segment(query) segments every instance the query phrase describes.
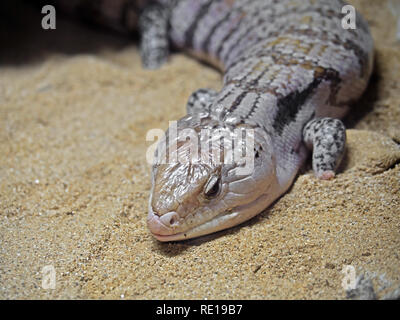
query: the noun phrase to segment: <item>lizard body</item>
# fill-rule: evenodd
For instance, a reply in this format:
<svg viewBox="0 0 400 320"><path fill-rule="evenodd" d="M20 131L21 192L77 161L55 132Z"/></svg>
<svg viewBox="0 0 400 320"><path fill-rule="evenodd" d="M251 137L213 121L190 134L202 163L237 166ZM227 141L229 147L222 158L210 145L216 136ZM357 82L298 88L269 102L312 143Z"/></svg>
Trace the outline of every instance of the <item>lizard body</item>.
<svg viewBox="0 0 400 320"><path fill-rule="evenodd" d="M149 203L148 227L154 236L161 241L181 240L199 236L234 226L256 215L287 191L311 150L314 174L321 179L332 179L345 149L345 129L340 119L348 112L351 105L365 90L372 70L373 42L366 22L357 12L355 29L343 29L341 22L343 18L342 9L345 4L342 0L219 0L97 1L95 7L92 1L70 1L86 13L97 12L100 20L117 29L132 30L139 27L142 37L141 48L144 67L156 68L165 62L172 44L216 65L224 74L222 90L201 89L192 94L187 104L188 114L177 122L177 131L191 130L221 129L232 138L237 138L236 128L251 129L254 134L253 170L246 175L238 174L238 163L215 163L215 149L208 152L210 162L195 162L184 153L193 146L193 141L171 139L161 142L156 152L156 161L152 169L152 188ZM161 162L171 150L189 161L183 162L175 161ZM207 144L213 140L212 135L198 138Z"/></svg>

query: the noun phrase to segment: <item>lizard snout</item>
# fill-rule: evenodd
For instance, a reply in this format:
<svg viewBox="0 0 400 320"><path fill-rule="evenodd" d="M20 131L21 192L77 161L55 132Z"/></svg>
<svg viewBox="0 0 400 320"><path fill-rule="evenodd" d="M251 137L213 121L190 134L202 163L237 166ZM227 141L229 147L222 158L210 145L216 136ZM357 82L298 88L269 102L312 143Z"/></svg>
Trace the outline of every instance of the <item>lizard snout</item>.
<svg viewBox="0 0 400 320"><path fill-rule="evenodd" d="M175 233L174 230L177 225L179 219L179 215L175 212L172 211L165 214L161 216L159 216L152 212L149 212L149 214L147 220L147 225L151 233L155 235L170 235Z"/></svg>

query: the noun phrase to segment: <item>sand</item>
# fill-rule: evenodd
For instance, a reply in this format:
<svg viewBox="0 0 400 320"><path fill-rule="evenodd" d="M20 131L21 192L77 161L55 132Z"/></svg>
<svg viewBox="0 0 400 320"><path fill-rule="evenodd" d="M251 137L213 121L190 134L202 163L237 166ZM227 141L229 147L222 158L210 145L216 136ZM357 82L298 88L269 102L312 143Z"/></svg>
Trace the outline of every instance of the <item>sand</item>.
<svg viewBox="0 0 400 320"><path fill-rule="evenodd" d="M210 236L178 243L160 243L149 234L146 226L147 204L150 187L150 168L146 161L146 150L153 143L146 140L146 132L153 128L167 129L169 121L184 116L186 101L191 92L201 87L221 88L221 74L183 54L174 54L167 65L156 71L143 71L135 42L126 37L59 18L56 31L40 30L40 16L24 5L11 7L15 19L1 20L0 85L0 299L343 299L347 297L342 285L344 268L354 268L356 276L363 275L371 280L377 298L381 298L400 287L400 41L396 41L395 18L386 1L352 1L368 19L376 44L375 71L366 93L346 120L348 141L347 153L336 179L332 181L319 181L313 176L309 165L303 170L290 190L271 207L245 224ZM56 277L55 289L50 289L42 280L44 266L53 266ZM25 13L23 17L15 15L22 7Z"/></svg>

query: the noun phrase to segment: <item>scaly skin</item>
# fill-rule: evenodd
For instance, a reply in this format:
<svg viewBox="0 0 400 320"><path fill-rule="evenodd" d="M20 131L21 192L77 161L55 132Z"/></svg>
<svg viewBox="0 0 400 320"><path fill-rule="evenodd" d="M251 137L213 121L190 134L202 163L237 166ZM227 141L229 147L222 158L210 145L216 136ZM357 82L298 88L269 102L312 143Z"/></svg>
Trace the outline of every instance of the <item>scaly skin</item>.
<svg viewBox="0 0 400 320"><path fill-rule="evenodd" d="M196 162L186 152L195 146L192 141L163 140L156 151L156 161L152 170L152 187L149 204L148 226L153 235L161 241L181 240L195 237L231 227L251 218L266 208L289 188L311 149L313 150L313 167L317 178L332 179L344 150L345 132L340 119L348 112L350 104L358 99L365 89L372 70L373 44L366 21L357 13L355 30L345 30L341 26L343 1L337 0L159 0L153 9L145 9L139 24L142 32L142 54L145 67L155 68L162 64L168 51L164 35L168 36L171 43L219 67L224 74L222 91L201 90L193 94L188 103L188 115L178 121L178 133L185 129L195 129L198 133L201 129L220 128L234 139L239 134L234 130L240 127L254 130L254 170L246 175L238 174L239 164L220 164L216 161L215 148L206 153L213 161ZM180 155L183 162L169 159L168 163L161 163L162 158L171 151L173 155ZM121 19L126 27L136 25L132 20ZM204 136L201 141L211 141L214 137ZM128 12L121 9L119 14L128 17ZM142 2L139 11L146 8ZM120 4L127 1L113 2Z"/></svg>
<svg viewBox="0 0 400 320"><path fill-rule="evenodd" d="M224 73L224 86L200 113L196 110L178 122L178 131L187 128L225 128L234 135L233 130L239 126L255 129L255 148L254 171L245 177L235 174L236 165L192 163L178 163L160 164L153 167L153 187L150 195L148 226L155 237L162 241L180 240L195 237L231 227L251 218L266 208L289 188L308 154L307 145L314 149L313 165L316 176L323 179L331 179L343 153L345 137L344 128L339 120L319 119L324 117L341 118L347 113L349 105L359 97L366 87L371 72L373 46L366 22L358 14L356 30L344 30L341 26L341 9L345 4L341 1L316 1L268 0L228 1L188 0L179 2L172 10L170 18L170 36L174 44L220 66ZM218 177L218 192L210 198L205 195L214 175ZM160 146L157 157L159 161L175 141L169 141L165 152ZM181 145L176 152L181 153L189 147L190 142ZM309 127L304 126L313 120Z"/></svg>

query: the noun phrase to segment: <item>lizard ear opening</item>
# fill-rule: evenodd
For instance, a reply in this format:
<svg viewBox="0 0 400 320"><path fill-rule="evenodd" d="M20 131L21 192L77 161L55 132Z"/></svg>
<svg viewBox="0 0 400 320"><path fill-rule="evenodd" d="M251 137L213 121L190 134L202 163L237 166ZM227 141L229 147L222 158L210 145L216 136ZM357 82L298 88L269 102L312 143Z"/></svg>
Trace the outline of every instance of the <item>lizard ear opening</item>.
<svg viewBox="0 0 400 320"><path fill-rule="evenodd" d="M207 199L208 198L212 198L218 195L220 188L220 180L219 176L214 174L214 175L211 176L208 181L205 185L204 189L204 193Z"/></svg>

